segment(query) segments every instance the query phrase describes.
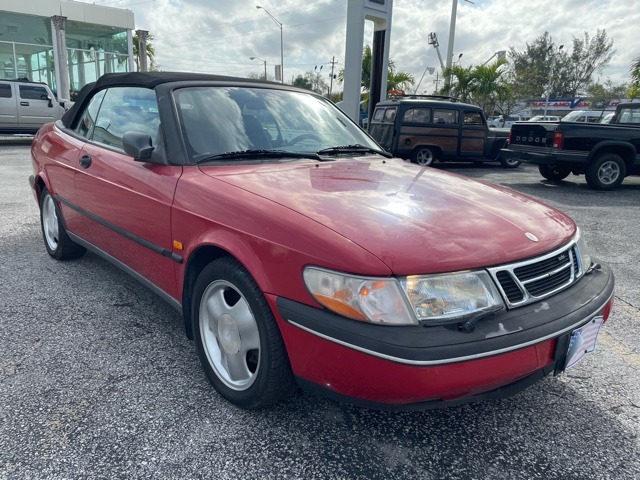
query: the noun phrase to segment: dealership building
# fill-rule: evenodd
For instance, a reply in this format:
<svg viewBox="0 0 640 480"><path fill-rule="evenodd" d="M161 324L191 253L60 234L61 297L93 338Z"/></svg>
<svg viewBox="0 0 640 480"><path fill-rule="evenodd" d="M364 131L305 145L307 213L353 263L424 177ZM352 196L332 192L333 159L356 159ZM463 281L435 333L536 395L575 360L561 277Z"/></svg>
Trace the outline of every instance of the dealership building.
<svg viewBox="0 0 640 480"><path fill-rule="evenodd" d="M0 0L0 79L10 79L27 78L32 81L47 83L61 100L70 98L84 85L95 80L104 73L134 71L135 67L133 52L133 42L134 16L133 11L66 0Z"/></svg>

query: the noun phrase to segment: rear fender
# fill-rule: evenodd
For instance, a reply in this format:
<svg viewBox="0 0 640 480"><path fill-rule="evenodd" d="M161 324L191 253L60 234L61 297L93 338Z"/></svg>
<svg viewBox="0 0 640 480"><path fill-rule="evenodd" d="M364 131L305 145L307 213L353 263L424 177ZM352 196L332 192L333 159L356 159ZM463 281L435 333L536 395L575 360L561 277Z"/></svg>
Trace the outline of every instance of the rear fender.
<svg viewBox="0 0 640 480"><path fill-rule="evenodd" d="M614 153L620 156L624 161L628 170L632 167L637 153L636 148L631 144L627 142L611 141L604 141L598 143L590 152L587 159L588 163L589 163L599 156L604 153Z"/></svg>

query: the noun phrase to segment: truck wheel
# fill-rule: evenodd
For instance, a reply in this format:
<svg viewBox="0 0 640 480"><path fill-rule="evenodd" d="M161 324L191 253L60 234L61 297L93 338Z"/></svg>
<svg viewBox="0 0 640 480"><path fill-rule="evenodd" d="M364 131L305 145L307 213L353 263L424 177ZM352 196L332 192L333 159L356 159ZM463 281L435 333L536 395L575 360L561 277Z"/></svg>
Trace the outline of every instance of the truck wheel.
<svg viewBox="0 0 640 480"><path fill-rule="evenodd" d="M422 166L428 166L432 165L436 158L436 156L434 152L431 148L427 147L418 147L413 153L412 157L412 161Z"/></svg>
<svg viewBox="0 0 640 480"><path fill-rule="evenodd" d="M618 188L622 182L626 174L626 167L624 162L619 155L612 153L605 153L596 158L587 169L586 174L586 180L589 186L595 189L609 191Z"/></svg>
<svg viewBox="0 0 640 480"><path fill-rule="evenodd" d="M521 163L521 161L515 158L506 158L501 156L500 155L499 160L503 168L517 168Z"/></svg>
<svg viewBox="0 0 640 480"><path fill-rule="evenodd" d="M540 174L546 179L552 181L560 181L566 178L571 172L570 168L559 166L539 165L538 169Z"/></svg>

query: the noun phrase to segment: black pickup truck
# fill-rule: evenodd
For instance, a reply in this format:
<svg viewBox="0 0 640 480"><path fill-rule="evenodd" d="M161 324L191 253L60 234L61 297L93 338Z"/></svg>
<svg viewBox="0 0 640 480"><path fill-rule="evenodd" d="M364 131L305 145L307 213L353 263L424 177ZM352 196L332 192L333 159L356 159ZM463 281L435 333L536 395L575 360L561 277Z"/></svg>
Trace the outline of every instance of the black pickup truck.
<svg viewBox="0 0 640 480"><path fill-rule="evenodd" d="M542 176L548 180L559 181L565 178L571 173L578 175L585 174L589 186L600 191L617 189L627 175L640 175L640 103L621 103L617 108L614 116L609 124L568 122L518 122L511 127L507 145L501 151L503 157L537 165Z"/></svg>

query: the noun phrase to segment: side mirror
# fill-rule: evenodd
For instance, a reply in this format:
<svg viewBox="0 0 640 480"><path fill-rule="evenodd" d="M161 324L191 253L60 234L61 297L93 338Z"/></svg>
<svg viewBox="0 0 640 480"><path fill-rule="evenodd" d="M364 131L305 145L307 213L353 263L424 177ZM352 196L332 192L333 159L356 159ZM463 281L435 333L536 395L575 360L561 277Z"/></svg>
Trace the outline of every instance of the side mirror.
<svg viewBox="0 0 640 480"><path fill-rule="evenodd" d="M53 107L52 97L48 95L43 95L45 94L41 95L41 99L44 100L48 100L48 107L51 108Z"/></svg>
<svg viewBox="0 0 640 480"><path fill-rule="evenodd" d="M145 133L137 131L127 131L123 137L123 148L126 154L132 157L137 161L146 161L150 160L154 149L152 145L151 137Z"/></svg>

